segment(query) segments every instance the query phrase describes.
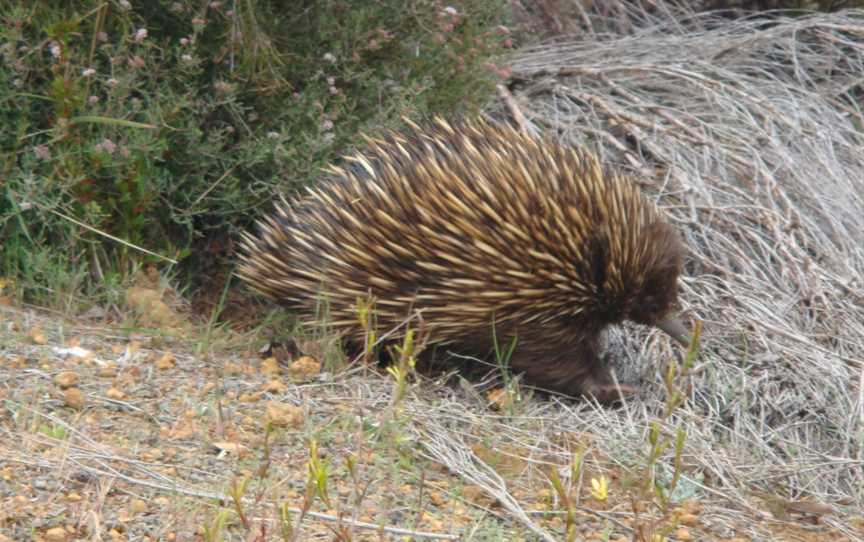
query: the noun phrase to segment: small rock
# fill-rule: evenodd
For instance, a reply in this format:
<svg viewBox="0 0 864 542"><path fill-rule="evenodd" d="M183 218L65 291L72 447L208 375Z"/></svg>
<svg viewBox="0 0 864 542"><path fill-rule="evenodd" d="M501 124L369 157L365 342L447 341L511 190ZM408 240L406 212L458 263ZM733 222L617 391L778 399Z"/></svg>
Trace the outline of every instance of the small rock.
<svg viewBox="0 0 864 542"><path fill-rule="evenodd" d="M438 507L444 506L447 502L447 500L440 491L431 491L428 493L428 497L432 504Z"/></svg>
<svg viewBox="0 0 864 542"><path fill-rule="evenodd" d="M697 515L690 513L683 513L678 516L678 520L682 525L693 526L697 525L699 521L699 517Z"/></svg>
<svg viewBox="0 0 864 542"><path fill-rule="evenodd" d="M86 401L86 397L80 389L72 387L66 390L64 394L64 400L66 405L74 409L79 410L83 408Z"/></svg>
<svg viewBox="0 0 864 542"><path fill-rule="evenodd" d="M313 378L319 374L321 370L321 362L310 356L303 356L290 364L289 369L290 376L295 380L305 381Z"/></svg>
<svg viewBox="0 0 864 542"><path fill-rule="evenodd" d="M268 423L278 427L299 427L303 421L303 409L299 407L290 404L273 401L268 401L266 408L266 419Z"/></svg>
<svg viewBox="0 0 864 542"><path fill-rule="evenodd" d="M44 332L39 326L33 328L28 332L28 336L33 343L39 345L45 345L47 342Z"/></svg>
<svg viewBox="0 0 864 542"><path fill-rule="evenodd" d="M273 393L275 394L282 393L286 391L287 387L282 381L277 378L269 380L265 385L264 390L269 393Z"/></svg>
<svg viewBox="0 0 864 542"><path fill-rule="evenodd" d="M462 490L463 496L470 502L483 506L487 506L493 502L488 493L481 487L473 485L467 485Z"/></svg>
<svg viewBox="0 0 864 542"><path fill-rule="evenodd" d="M132 512L137 515L145 513L148 511L148 506L146 502L141 499L135 498L130 502L129 507Z"/></svg>
<svg viewBox="0 0 864 542"><path fill-rule="evenodd" d="M155 361L155 365L157 369L161 370L165 370L175 367L176 361L174 355L170 352L166 352L165 354Z"/></svg>
<svg viewBox="0 0 864 542"><path fill-rule="evenodd" d="M675 539L684 542L691 542L695 539L688 529L685 527L680 527L675 531L674 535Z"/></svg>
<svg viewBox="0 0 864 542"><path fill-rule="evenodd" d="M244 455L247 448L241 444L233 442L214 442L211 444L221 452L227 453L235 456Z"/></svg>
<svg viewBox="0 0 864 542"><path fill-rule="evenodd" d="M244 372L244 368L240 364L231 362L224 362L223 368L225 375L242 375Z"/></svg>
<svg viewBox="0 0 864 542"><path fill-rule="evenodd" d="M262 362L260 371L264 374L269 375L277 375L280 373L280 369L278 361L275 357L268 357Z"/></svg>
<svg viewBox="0 0 864 542"><path fill-rule="evenodd" d="M496 410L505 410L513 406L514 402L514 395L508 392L508 390L504 388L497 388L487 392L487 400L492 408Z"/></svg>
<svg viewBox="0 0 864 542"><path fill-rule="evenodd" d="M124 396L124 393L116 388L112 387L106 390L106 397L116 400L122 400Z"/></svg>
<svg viewBox="0 0 864 542"><path fill-rule="evenodd" d="M54 383L62 389L66 389L74 386L77 382L78 376L75 372L69 371L63 371L54 376Z"/></svg>

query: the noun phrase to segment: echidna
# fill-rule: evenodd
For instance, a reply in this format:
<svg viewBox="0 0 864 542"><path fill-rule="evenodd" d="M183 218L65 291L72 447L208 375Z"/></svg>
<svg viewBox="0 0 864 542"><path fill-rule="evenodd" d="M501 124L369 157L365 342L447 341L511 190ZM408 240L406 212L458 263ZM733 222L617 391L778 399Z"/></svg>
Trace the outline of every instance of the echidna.
<svg viewBox="0 0 864 542"><path fill-rule="evenodd" d="M367 140L369 150L345 158L346 165L326 168L330 178L258 223L258 236L244 235L238 274L254 289L311 317L324 295L329 307L329 323L354 342L364 340L356 309L357 298L374 298L379 330L397 329L418 311L433 342L472 352L489 352L493 345L493 322L498 342L516 336L516 348L509 365L536 386L568 393L587 393L608 399L615 389L600 351L602 331L608 326L627 320L658 326L685 345L688 339L679 320L666 319L676 304L683 249L679 236L631 181L604 167L592 152L527 135L511 127L483 121L450 123L438 118L424 128L410 123L410 131Z"/></svg>

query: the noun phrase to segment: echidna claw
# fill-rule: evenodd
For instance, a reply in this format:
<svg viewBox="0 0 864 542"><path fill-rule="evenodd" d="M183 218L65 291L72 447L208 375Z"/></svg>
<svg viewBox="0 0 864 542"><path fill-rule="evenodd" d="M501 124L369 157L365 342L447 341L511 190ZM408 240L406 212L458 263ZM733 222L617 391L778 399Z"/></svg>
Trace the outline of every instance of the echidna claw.
<svg viewBox="0 0 864 542"><path fill-rule="evenodd" d="M591 396L600 403L605 404L609 404L618 402L625 398L635 395L638 391L638 388L623 384L616 384L599 384L593 385L584 391L585 395Z"/></svg>

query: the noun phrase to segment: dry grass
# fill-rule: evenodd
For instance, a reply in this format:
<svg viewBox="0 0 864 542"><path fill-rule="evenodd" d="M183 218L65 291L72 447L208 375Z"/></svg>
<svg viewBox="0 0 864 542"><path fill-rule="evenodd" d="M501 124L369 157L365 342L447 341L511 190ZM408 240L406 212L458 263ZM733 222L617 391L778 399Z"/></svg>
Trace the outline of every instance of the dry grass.
<svg viewBox="0 0 864 542"><path fill-rule="evenodd" d="M688 423L691 458L724 498L747 510L751 505L751 489L762 488L793 498L806 493L826 502L864 506L864 384L864 248L864 118L858 106L864 81L864 13L849 12L766 23L762 21L719 22L708 15L647 26L622 37L608 36L597 42L557 42L522 51L512 64L515 79L522 81L513 96L526 119L567 140L598 146L608 159L659 181L651 184L661 203L683 232L692 251L683 296L687 311L706 323L704 366L694 378L692 399L680 414ZM576 431L589 428L605 436L610 456L621 455L650 417L658 397L647 397L625 416L603 410L554 425Z"/></svg>
<svg viewBox="0 0 864 542"><path fill-rule="evenodd" d="M691 249L682 295L687 313L705 322L702 357L689 381L689 400L661 424L665 435L680 426L687 430L681 479L672 497L679 503L663 519L678 529L671 538L709 540L864 540L864 301L861 278L864 273L864 118L848 94L860 95L864 62L864 18L851 12L781 21L771 26L745 21L719 23L706 15L664 24L662 11L621 22L624 33L594 29L599 42L556 42L521 51L511 64L516 84L509 107L518 109L526 126L597 147L609 159L638 173L684 234ZM528 398L506 414L490 409L479 389L427 382L411 389L391 418L391 380L357 370L278 386L249 351L197 345L220 360L189 354L189 342L149 337L137 351L129 348L130 336L3 309L0 331L0 476L0 531L44 537L51 527L71 525L66 531L94 541L114 529L121 539L190 539L211 521L232 479L249 473L257 483L244 497L251 518L275 540L274 507L282 503L300 509L307 476L308 441L314 437L331 464L331 506L314 506L300 539L333 539L336 524L345 539L388 539L399 528L472 540L563 540L562 505L549 483L549 470L567 470L575 451L586 450L586 465L580 480L565 480L574 489L602 473L612 478L609 500L602 502L576 490L581 540L632 539L653 504L635 500L632 482L644 466L649 426L661 418L666 400L661 371L676 352L657 334L630 328L610 334L622 380L642 383L642 393L619 409L601 408L587 401ZM264 438L265 398L303 407L304 422ZM54 380L61 370L75 371L86 401L81 411L68 408ZM84 358L61 354L52 347L72 338L95 354ZM672 477L672 450L660 457L656 477L662 486ZM254 539L235 516L223 535L229 539ZM165 351L175 352L176 364L157 367ZM358 462L355 475L342 465L347 456ZM225 442L243 445L240 452L226 451ZM124 394L111 400L111 388Z"/></svg>

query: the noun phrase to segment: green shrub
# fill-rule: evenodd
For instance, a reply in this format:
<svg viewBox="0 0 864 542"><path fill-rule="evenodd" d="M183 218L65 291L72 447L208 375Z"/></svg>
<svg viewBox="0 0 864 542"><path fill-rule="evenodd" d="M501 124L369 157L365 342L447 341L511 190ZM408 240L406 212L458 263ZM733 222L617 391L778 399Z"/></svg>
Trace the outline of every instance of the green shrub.
<svg viewBox="0 0 864 542"><path fill-rule="evenodd" d="M508 46L502 1L466 0L448 6L436 0L332 0L204 2L190 0L150 2L121 0L47 2L1 1L3 22L0 32L0 138L2 181L0 204L1 277L17 280L25 300L72 309L99 299L112 301L108 285L120 285L139 264L174 259L183 285L194 288L228 268L234 239L276 196L315 181L319 168L362 142L357 134L397 126L402 115L461 114L480 108L498 77L490 61Z"/></svg>

